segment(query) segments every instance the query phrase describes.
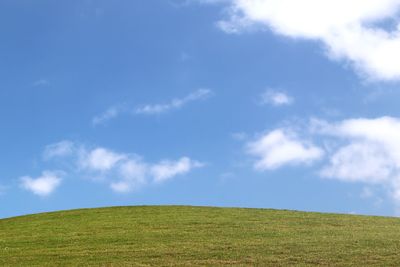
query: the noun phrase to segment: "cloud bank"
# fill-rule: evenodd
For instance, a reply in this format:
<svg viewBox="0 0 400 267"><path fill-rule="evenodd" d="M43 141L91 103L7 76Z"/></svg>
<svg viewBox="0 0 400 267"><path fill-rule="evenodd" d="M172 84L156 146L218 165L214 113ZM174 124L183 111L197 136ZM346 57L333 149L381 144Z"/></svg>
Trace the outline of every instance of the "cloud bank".
<svg viewBox="0 0 400 267"><path fill-rule="evenodd" d="M400 0L354 0L350 1L342 0L231 0L228 9L229 18L218 22L218 26L227 33L239 33L253 26L269 29L277 34L291 38L318 41L324 45L328 57L335 60L348 62L362 75L372 80L381 80L388 81L400 79Z"/></svg>

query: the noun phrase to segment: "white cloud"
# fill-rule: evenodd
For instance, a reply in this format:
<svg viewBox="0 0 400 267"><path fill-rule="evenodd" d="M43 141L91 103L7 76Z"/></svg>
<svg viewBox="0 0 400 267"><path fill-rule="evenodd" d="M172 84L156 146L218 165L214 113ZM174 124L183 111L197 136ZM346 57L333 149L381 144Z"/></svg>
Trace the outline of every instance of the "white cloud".
<svg viewBox="0 0 400 267"><path fill-rule="evenodd" d="M249 154L258 158L254 166L257 169L262 171L275 169L285 165L302 164L308 164L319 159L321 159L324 153L320 148L310 143L300 139L291 133L282 129L278 129L264 135L260 138L247 144L247 150Z"/></svg>
<svg viewBox="0 0 400 267"><path fill-rule="evenodd" d="M108 171L113 168L118 162L127 158L127 156L123 154L115 153L107 149L99 147L94 149L90 151L82 151L80 158L79 165L89 170L98 171Z"/></svg>
<svg viewBox="0 0 400 267"><path fill-rule="evenodd" d="M150 168L150 172L153 177L155 182L158 183L163 182L176 176L185 174L189 172L194 168L202 167L203 165L201 162L194 161L187 157L183 157L177 161L164 160L159 163L154 165Z"/></svg>
<svg viewBox="0 0 400 267"><path fill-rule="evenodd" d="M44 149L43 157L46 159L51 159L57 157L63 157L71 155L74 151L74 144L73 142L64 140L57 143L46 146L45 151Z"/></svg>
<svg viewBox="0 0 400 267"><path fill-rule="evenodd" d="M380 183L385 182L392 175L393 167L393 161L386 151L382 149L380 145L378 144L367 142L354 142L341 148L332 155L330 159L330 164L322 170L321 175L325 177L335 178L341 180L355 182Z"/></svg>
<svg viewBox="0 0 400 267"><path fill-rule="evenodd" d="M325 156L327 160L318 172L321 177L329 179L334 179L345 182L366 184L370 188L374 186L385 190L400 210L400 118L386 117L372 119L364 118L350 119L337 122L330 122L312 119L306 134L311 136L313 143L323 143L324 150L310 143L300 139L289 129L276 129L262 136L253 142L247 144L247 152L258 158L254 166L259 171L272 170L286 165L299 164L310 164ZM377 198L376 205L383 201ZM364 191L363 198L370 193Z"/></svg>
<svg viewBox="0 0 400 267"><path fill-rule="evenodd" d="M377 184L385 186L389 189L393 198L400 204L400 119L389 117L382 117L375 119L363 119L365 118L347 120L337 123L320 123L317 129L321 134L330 135L344 140L346 144L341 146L331 155L329 164L321 171L321 175L326 177L339 179L344 181L353 182L362 182L370 184Z"/></svg>
<svg viewBox="0 0 400 267"><path fill-rule="evenodd" d="M108 108L106 111L99 115L94 117L92 121L92 123L95 127L97 125L103 124L112 119L117 117L120 113L124 112L124 109L122 107L118 106L115 106Z"/></svg>
<svg viewBox="0 0 400 267"><path fill-rule="evenodd" d="M264 104L269 104L275 106L279 106L290 105L294 102L293 98L286 93L285 92L270 90L266 90L261 96L261 103Z"/></svg>
<svg viewBox="0 0 400 267"><path fill-rule="evenodd" d="M137 189L147 183L148 177L148 163L142 162L138 156L114 152L108 149L102 148L96 148L89 150L82 148L80 151L78 164L90 173L85 175L95 175L96 178L101 177L109 181L111 189L120 193L126 193Z"/></svg>
<svg viewBox="0 0 400 267"><path fill-rule="evenodd" d="M46 159L50 160L59 157L64 159L63 166L74 166L68 171L74 173L79 176L91 178L96 181L108 183L112 190L119 193L125 193L137 190L143 186L148 184L157 183L171 179L179 175L187 174L195 168L203 167L203 164L187 157L183 157L178 160L165 160L158 163L151 163L143 161L140 157L134 154L130 154L120 153L101 147L88 148L84 145L74 143L70 141L64 141L47 146L44 153Z"/></svg>
<svg viewBox="0 0 400 267"><path fill-rule="evenodd" d="M221 29L229 33L238 33L252 26L258 26L267 28L278 34L292 38L300 38L306 40L320 41L325 47L330 58L337 60L343 60L351 62L354 68L371 79L380 80L400 80L400 19L399 15L400 7L400 0L354 0L350 1L344 0L232 0L229 9L230 18L217 23ZM381 26L385 23L391 22L397 26L392 29Z"/></svg>
<svg viewBox="0 0 400 267"><path fill-rule="evenodd" d="M40 177L36 178L32 178L28 176L27 176L20 178L21 186L26 190L30 191L35 194L44 197L49 195L54 192L54 191L61 183L62 179L60 176L60 172L58 172L44 171Z"/></svg>
<svg viewBox="0 0 400 267"><path fill-rule="evenodd" d="M117 182L113 182L110 184L110 188L114 191L120 193L128 193L132 191L132 184L126 181L115 181Z"/></svg>
<svg viewBox="0 0 400 267"><path fill-rule="evenodd" d="M140 114L151 115L159 114L167 112L171 110L177 109L181 108L191 102L204 99L211 96L212 95L212 91L208 89L200 89L182 98L178 98L174 99L168 103L162 104L148 104L138 108L135 111L136 114Z"/></svg>
<svg viewBox="0 0 400 267"><path fill-rule="evenodd" d="M124 193L137 189L143 185L147 183L148 167L146 163L144 163L137 159L131 159L122 163L119 167L119 173L121 177L121 180L112 183L111 186L112 189L117 192Z"/></svg>
<svg viewBox="0 0 400 267"><path fill-rule="evenodd" d="M279 129L271 131L255 141L248 144L248 152L252 155L259 158L255 164L255 168L261 171L272 170L290 164L303 164L312 163L326 155L327 161L319 172L321 177L354 183L362 183L372 186L378 186L386 190L395 203L400 206L400 118L386 117L371 119L362 118L345 120L334 123L321 120L311 120L307 134L311 136L314 143L318 141L324 144L324 151L311 143L299 139L296 134L287 130Z"/></svg>
<svg viewBox="0 0 400 267"><path fill-rule="evenodd" d="M385 190L400 210L400 118L386 117L372 119L364 118L350 119L337 122L329 122L321 120L312 119L309 125L307 135L310 135L314 143L319 142L324 144L324 151L311 143L300 139L290 130L276 129L264 135L255 141L247 144L248 153L258 158L254 165L256 169L262 171L271 170L291 164L311 164L324 156L328 159L318 173L322 177L328 179L335 179L343 182L367 184L369 191L364 191L362 197L370 196L372 185ZM379 206L382 200L376 197L375 205Z"/></svg>

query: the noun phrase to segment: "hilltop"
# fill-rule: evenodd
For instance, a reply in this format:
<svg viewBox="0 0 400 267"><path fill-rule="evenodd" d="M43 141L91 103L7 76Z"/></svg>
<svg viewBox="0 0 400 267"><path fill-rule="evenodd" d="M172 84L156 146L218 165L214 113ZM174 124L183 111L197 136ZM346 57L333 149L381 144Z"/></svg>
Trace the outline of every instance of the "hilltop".
<svg viewBox="0 0 400 267"><path fill-rule="evenodd" d="M0 266L91 266L158 266L233 265L304 265L361 265L400 266L400 219L394 218L313 213L278 210L173 206L137 206L74 210L24 216L0 220Z"/></svg>

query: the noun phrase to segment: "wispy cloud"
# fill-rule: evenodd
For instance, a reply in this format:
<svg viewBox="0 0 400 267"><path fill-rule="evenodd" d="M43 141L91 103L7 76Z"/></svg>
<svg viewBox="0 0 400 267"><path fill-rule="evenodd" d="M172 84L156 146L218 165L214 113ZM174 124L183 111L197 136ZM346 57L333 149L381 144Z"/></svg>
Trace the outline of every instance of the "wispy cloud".
<svg viewBox="0 0 400 267"><path fill-rule="evenodd" d="M133 110L125 105L116 105L109 108L102 113L96 116L92 120L92 124L95 126L99 125L104 124L110 120L114 119L123 114L127 114L129 115L133 114L138 115L158 115L172 111L180 109L192 102L197 101L203 100L213 95L213 92L209 89L199 89L181 98L175 98L170 101L166 103L160 104L147 104L141 105Z"/></svg>
<svg viewBox="0 0 400 267"><path fill-rule="evenodd" d="M261 104L266 104L276 106L282 106L289 105L293 104L294 100L293 97L290 96L286 93L282 91L279 91L267 89L261 96Z"/></svg>
<svg viewBox="0 0 400 267"><path fill-rule="evenodd" d="M231 133L231 137L233 140L240 141L246 140L248 137L247 133L243 132L233 132L235 133Z"/></svg>
<svg viewBox="0 0 400 267"><path fill-rule="evenodd" d="M70 141L64 140L57 143L46 146L44 151L43 154L43 158L47 160L56 157L60 157L71 155L74 151L74 143Z"/></svg>
<svg viewBox="0 0 400 267"><path fill-rule="evenodd" d="M104 112L96 116L92 119L92 124L96 126L97 125L104 124L108 121L115 118L121 114L122 113L127 112L127 109L124 107L120 105L118 106L114 106L109 108Z"/></svg>
<svg viewBox="0 0 400 267"><path fill-rule="evenodd" d="M212 91L208 89L200 89L182 98L176 98L167 103L161 104L147 104L140 107L135 110L135 113L138 114L151 115L155 115L165 113L170 111L173 110L179 109L188 104L191 102L208 98L212 95Z"/></svg>
<svg viewBox="0 0 400 267"><path fill-rule="evenodd" d="M333 0L322 1L318 0L231 0L227 6L228 19L218 21L218 26L227 33L239 33L246 29L257 28L268 28L277 34L292 38L315 41L322 43L330 59L350 62L357 71L371 80L400 80L400 28L398 27L400 4L398 0L343 1ZM382 26L381 21L395 20L397 27L391 28Z"/></svg>
<svg viewBox="0 0 400 267"><path fill-rule="evenodd" d="M46 79L40 79L35 81L31 84L35 87L39 87L48 86L50 85L50 81Z"/></svg>

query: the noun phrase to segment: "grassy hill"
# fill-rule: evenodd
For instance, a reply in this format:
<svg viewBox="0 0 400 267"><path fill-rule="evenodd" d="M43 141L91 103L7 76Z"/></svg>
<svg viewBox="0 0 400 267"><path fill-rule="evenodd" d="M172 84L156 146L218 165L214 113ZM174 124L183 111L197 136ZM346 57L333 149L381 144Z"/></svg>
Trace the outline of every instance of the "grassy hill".
<svg viewBox="0 0 400 267"><path fill-rule="evenodd" d="M0 266L137 266L154 266L229 265L233 264L266 266L309 265L400 266L400 219L392 218L312 213L272 210L168 206L122 207L76 210L32 215L0 220Z"/></svg>

